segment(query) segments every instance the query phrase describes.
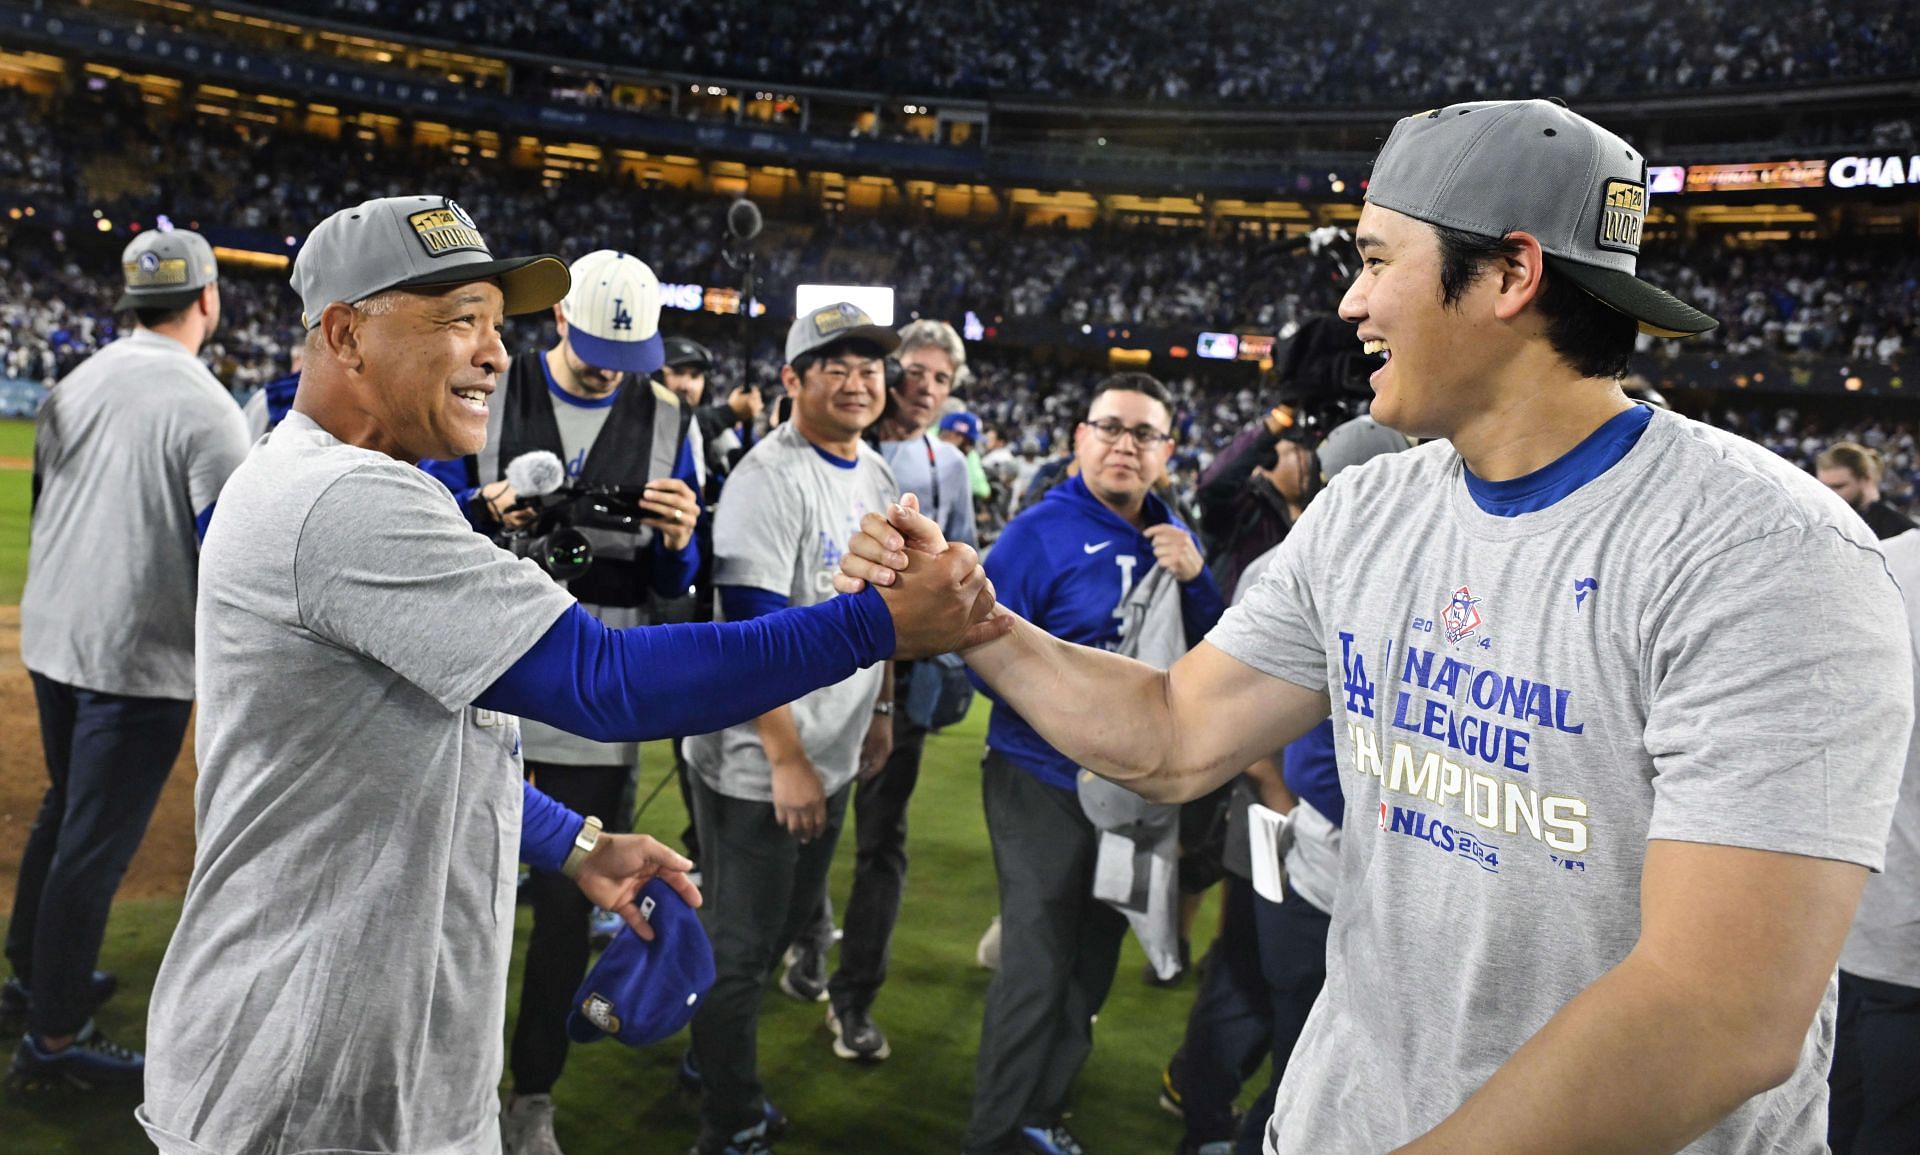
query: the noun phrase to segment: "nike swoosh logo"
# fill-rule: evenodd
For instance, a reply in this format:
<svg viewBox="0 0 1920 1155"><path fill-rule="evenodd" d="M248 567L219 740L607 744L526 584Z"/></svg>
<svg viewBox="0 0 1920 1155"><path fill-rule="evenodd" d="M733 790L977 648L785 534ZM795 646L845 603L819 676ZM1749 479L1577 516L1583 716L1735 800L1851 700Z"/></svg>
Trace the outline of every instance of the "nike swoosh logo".
<svg viewBox="0 0 1920 1155"><path fill-rule="evenodd" d="M1104 541L1096 544L1090 543L1083 545L1083 550L1085 554L1090 555L1094 554L1104 549L1112 543L1109 541Z"/></svg>

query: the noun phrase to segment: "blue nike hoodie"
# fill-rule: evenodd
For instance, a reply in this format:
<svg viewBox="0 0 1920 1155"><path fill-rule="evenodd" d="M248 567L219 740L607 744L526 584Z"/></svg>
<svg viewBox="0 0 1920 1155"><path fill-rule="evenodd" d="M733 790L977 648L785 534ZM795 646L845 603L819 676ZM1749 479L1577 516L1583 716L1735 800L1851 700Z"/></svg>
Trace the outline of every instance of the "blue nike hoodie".
<svg viewBox="0 0 1920 1155"><path fill-rule="evenodd" d="M1156 563L1151 543L1144 533L1102 505L1077 476L1049 491L1041 502L1012 518L989 552L984 567L995 584L997 600L1058 639L1113 650L1120 642L1118 610L1135 585ZM986 744L1044 783L1074 791L1077 764L1046 743L1023 718L981 686L994 702ZM1180 587L1188 645L1196 645L1220 618L1224 604L1210 571L1205 571ZM1148 526L1171 523L1192 534L1161 498L1148 494L1143 517Z"/></svg>

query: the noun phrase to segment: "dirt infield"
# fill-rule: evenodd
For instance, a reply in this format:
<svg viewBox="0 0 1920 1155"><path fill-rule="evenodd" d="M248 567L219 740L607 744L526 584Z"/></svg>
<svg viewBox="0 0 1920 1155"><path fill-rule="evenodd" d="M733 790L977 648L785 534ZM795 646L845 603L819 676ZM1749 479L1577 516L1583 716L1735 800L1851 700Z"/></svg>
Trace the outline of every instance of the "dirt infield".
<svg viewBox="0 0 1920 1155"><path fill-rule="evenodd" d="M28 673L18 660L20 615L18 606L0 606L0 911L10 911L20 858L47 783L34 698ZM193 857L193 791L195 775L191 729L157 807L146 837L119 892L121 897L148 898L183 894Z"/></svg>

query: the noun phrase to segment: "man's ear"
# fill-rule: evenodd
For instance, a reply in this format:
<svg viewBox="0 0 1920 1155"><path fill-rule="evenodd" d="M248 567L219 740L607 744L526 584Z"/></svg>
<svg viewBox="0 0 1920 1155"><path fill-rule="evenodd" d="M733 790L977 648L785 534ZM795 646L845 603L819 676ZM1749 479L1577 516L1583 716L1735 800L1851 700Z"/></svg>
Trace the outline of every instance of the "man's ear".
<svg viewBox="0 0 1920 1155"><path fill-rule="evenodd" d="M1544 252L1535 236L1517 230L1505 238L1515 246L1516 252L1499 260L1494 270L1497 277L1494 309L1496 317L1504 321L1512 321L1529 304L1537 300L1544 291L1547 272Z"/></svg>
<svg viewBox="0 0 1920 1155"><path fill-rule="evenodd" d="M361 334L359 329L364 317L344 302L332 302L324 310L318 326L323 342L332 358L346 368L356 371L362 367L364 358L361 348Z"/></svg>

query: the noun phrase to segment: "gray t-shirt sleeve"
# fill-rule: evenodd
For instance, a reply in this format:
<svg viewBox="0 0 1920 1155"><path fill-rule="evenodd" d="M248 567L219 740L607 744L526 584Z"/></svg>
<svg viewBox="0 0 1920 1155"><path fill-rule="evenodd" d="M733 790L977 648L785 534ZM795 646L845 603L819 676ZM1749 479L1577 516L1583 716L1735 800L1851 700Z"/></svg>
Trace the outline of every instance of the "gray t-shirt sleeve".
<svg viewBox="0 0 1920 1155"><path fill-rule="evenodd" d="M1207 635L1206 641L1230 656L1270 676L1316 692L1326 692L1329 682L1323 620L1313 589L1315 540L1332 527L1324 516L1316 516L1323 506L1313 504L1281 544L1268 553L1265 573L1250 585L1242 583L1239 597ZM1320 503L1329 501L1331 493L1321 496Z"/></svg>
<svg viewBox="0 0 1920 1155"><path fill-rule="evenodd" d="M1780 531L1724 550L1689 572L1657 612L1647 653L1648 713L1644 741L1653 761L1655 802L1648 838L1726 845L1840 860L1881 869L1912 715L1912 664L1900 597L1879 553L1845 539L1830 526Z"/></svg>
<svg viewBox="0 0 1920 1155"><path fill-rule="evenodd" d="M750 456L727 482L715 511L713 535L714 562L713 579L716 586L729 585L761 589L791 598L794 592L797 552L794 535L805 524L796 486L782 483L775 473Z"/></svg>
<svg viewBox="0 0 1920 1155"><path fill-rule="evenodd" d="M197 515L214 503L228 478L246 456L250 445L246 418L239 407L221 397L199 406L185 437L185 463L191 509Z"/></svg>
<svg viewBox="0 0 1920 1155"><path fill-rule="evenodd" d="M397 463L359 467L335 480L311 506L300 533L295 560L295 592L301 626L332 643L380 662L451 710L463 708L507 671L553 624L574 600L528 559L518 559L472 531L443 488L421 471Z"/></svg>

